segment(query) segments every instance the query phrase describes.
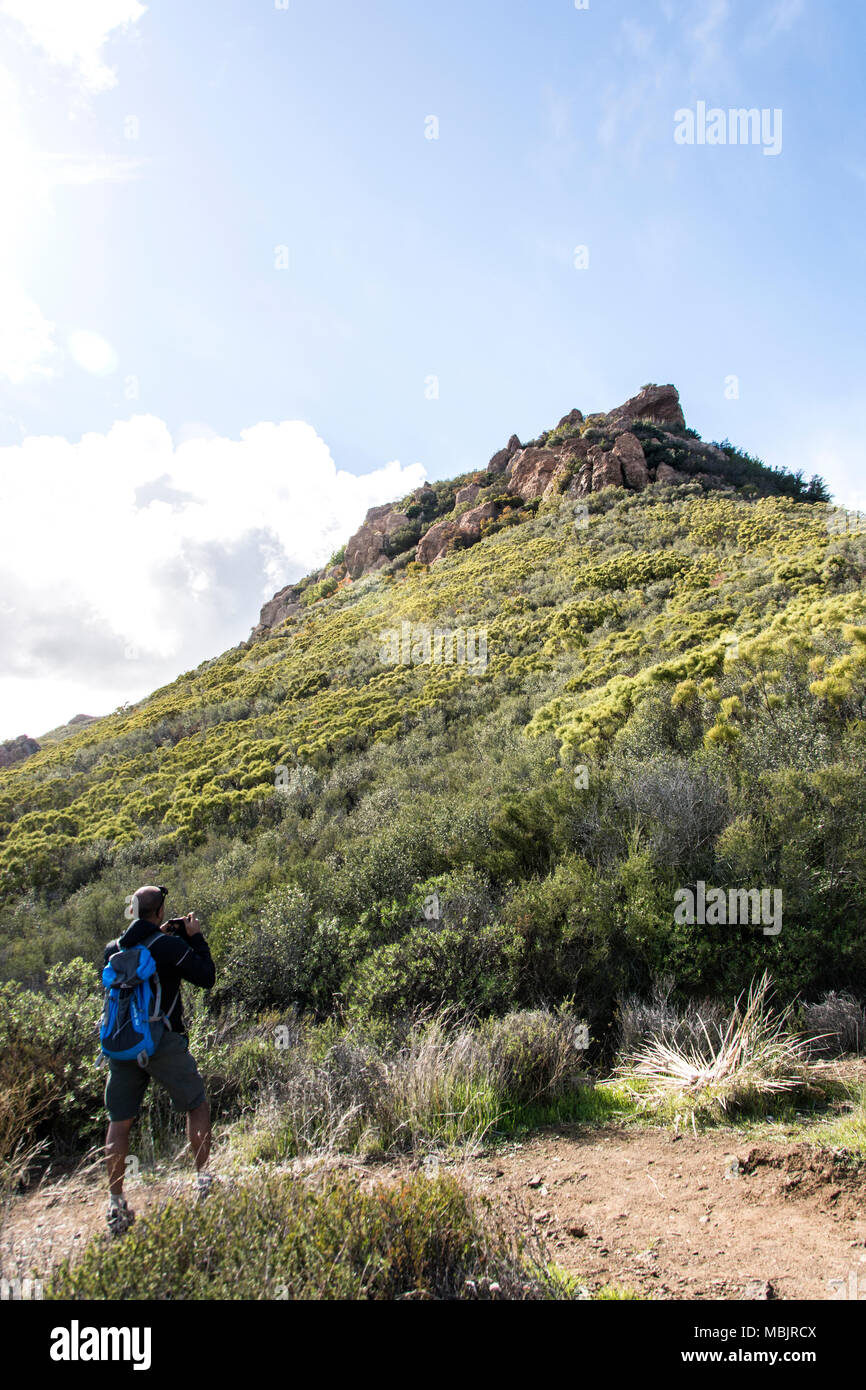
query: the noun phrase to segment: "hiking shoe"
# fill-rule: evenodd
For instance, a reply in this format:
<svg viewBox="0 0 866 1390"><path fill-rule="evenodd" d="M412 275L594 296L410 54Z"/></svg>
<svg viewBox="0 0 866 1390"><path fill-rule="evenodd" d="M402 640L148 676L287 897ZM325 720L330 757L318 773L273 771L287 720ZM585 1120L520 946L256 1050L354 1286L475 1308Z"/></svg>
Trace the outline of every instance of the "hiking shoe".
<svg viewBox="0 0 866 1390"><path fill-rule="evenodd" d="M108 1229L111 1235L118 1236L124 1234L135 1221L135 1212L129 1208L125 1198L121 1197L117 1199L111 1197L106 1217Z"/></svg>
<svg viewBox="0 0 866 1390"><path fill-rule="evenodd" d="M216 1181L211 1173L203 1172L197 1174L194 1182L194 1186L197 1199L201 1201L205 1200L212 1190Z"/></svg>

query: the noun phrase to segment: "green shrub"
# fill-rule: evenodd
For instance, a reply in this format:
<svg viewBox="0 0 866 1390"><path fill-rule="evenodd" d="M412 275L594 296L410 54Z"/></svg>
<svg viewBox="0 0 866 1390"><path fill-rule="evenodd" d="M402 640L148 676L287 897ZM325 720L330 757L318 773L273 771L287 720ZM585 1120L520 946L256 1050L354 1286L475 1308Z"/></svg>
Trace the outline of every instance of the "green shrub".
<svg viewBox="0 0 866 1390"><path fill-rule="evenodd" d="M140 1222L121 1240L106 1246L102 1239L93 1240L77 1261L62 1264L45 1292L49 1300L251 1300L540 1299L564 1295L561 1282L550 1279L540 1262L529 1260L495 1222L488 1203L472 1199L457 1180L416 1175L394 1185L363 1191L347 1177L329 1178L318 1191L286 1176L262 1178L216 1191L203 1206L178 1198Z"/></svg>

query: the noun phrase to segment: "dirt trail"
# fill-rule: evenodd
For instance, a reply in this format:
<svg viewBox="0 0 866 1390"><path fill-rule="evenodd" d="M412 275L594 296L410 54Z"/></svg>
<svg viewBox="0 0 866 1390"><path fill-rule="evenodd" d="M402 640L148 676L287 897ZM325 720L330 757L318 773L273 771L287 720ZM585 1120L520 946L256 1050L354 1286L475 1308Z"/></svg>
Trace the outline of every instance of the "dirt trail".
<svg viewBox="0 0 866 1390"><path fill-rule="evenodd" d="M475 1161L467 1169L471 1181L503 1206L516 1228L541 1227L554 1260L592 1289L608 1282L625 1286L646 1297L681 1299L801 1298L825 1300L840 1297L839 1279L848 1298L853 1287L866 1298L866 1169L835 1153L806 1145L744 1144L729 1132L674 1135L671 1130L607 1126L601 1130L562 1129Z"/></svg>
<svg viewBox="0 0 866 1390"><path fill-rule="evenodd" d="M607 1126L598 1129L564 1126L454 1165L475 1189L491 1198L514 1230L542 1232L552 1258L591 1289L613 1282L651 1299L829 1299L866 1294L866 1169L839 1153L810 1146L744 1142L730 1131L675 1134L669 1129ZM58 1261L104 1229L105 1189L95 1170L26 1192L7 1203L0 1235L0 1272L4 1278L46 1277ZM128 1198L140 1216L170 1195L189 1189L190 1175L178 1173L169 1179L128 1185ZM352 1165L360 1180L389 1181L409 1164Z"/></svg>

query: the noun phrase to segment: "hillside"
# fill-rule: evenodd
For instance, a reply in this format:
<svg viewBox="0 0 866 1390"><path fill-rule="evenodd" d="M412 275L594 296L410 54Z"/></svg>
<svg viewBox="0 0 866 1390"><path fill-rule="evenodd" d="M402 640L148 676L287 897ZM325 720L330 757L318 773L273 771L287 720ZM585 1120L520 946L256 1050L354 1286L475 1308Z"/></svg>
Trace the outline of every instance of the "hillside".
<svg viewBox="0 0 866 1390"><path fill-rule="evenodd" d="M866 1030L866 839L861 812L866 721L866 543L857 521L829 505L823 483L769 468L729 444L706 444L686 427L674 387L652 387L603 417L573 410L552 430L524 445L514 435L485 468L374 509L327 567L274 595L247 641L108 718L71 720L0 774L0 1196L43 1171L40 1190L11 1199L0 1262L7 1274L49 1274L65 1249L42 1238L42 1207L78 1202L75 1183L51 1189L57 1164L82 1163L101 1135L103 1075L95 1059L102 943L117 933L126 896L144 881L169 885L171 912L199 911L217 963L217 989L187 998L192 1043L219 1128L218 1167L228 1186L205 1220L155 1202L174 1190L181 1157L165 1098L152 1088L143 1108L136 1203L155 1201L141 1232L150 1296L163 1297L161 1249L203 1269L218 1261L189 1297L272 1297L271 1236L294 1296L416 1297L576 1297L576 1277L602 1292L613 1223L631 1201L631 1153L648 1154L663 1191L682 1180L668 1147L686 1116L692 1131L754 1120L762 1144L782 1115L787 1139L849 1144L856 1187L866 1146L862 1072L821 1071L807 1053L860 1051ZM580 1183L586 1135L607 1146L621 1176L604 1212L555 1192L540 1213L491 1217L451 1178L430 1184L417 1166L552 1122L574 1126L563 1183ZM685 1279L676 1258L644 1270L625 1246L609 1267L629 1286L746 1297L731 1266L701 1255ZM142 1269L123 1241L109 1256L98 1237L58 1276L60 1291L119 1298ZM833 1239L819 1279L838 1279L841 1225L814 1212L818 1181L802 1214L805 1248ZM819 1278L769 1246L752 1273L797 1293ZM732 1191L711 1178L720 1220L741 1224L740 1201L785 1199L755 1182ZM694 1051L671 1080L656 1057L651 1081L637 1049L673 1041ZM527 1224L547 1221L558 1259L514 1254ZM545 1140L533 1141L508 1182L548 1190L525 1166L557 1161ZM331 1162L401 1163L373 1182L329 1177ZM100 1190L88 1178L67 1235L94 1231ZM736 1065L702 1070L723 1035L739 1039ZM695 1149L695 1172L742 1136L723 1133ZM660 1207L645 1193L634 1213L634 1231L654 1232ZM244 1284L234 1283L240 1245L258 1251ZM414 1252L405 1266L391 1257L409 1232ZM635 1146L621 1125L657 1126ZM777 1159L798 1180L799 1148ZM295 1163L305 1183L284 1182Z"/></svg>
<svg viewBox="0 0 866 1390"><path fill-rule="evenodd" d="M484 470L378 510L329 567L268 604L252 639L112 716L94 721L0 773L3 975L37 980L51 963L94 952L116 926L118 906L137 881L163 881L204 915L223 970L225 996L255 1008L288 1003L326 1013L335 994L366 1012L390 1017L420 1004L447 1002L483 1010L576 996L602 1024L618 992L670 971L683 989L732 990L765 964L790 991L866 982L866 954L857 923L863 900L863 834L857 809L863 756L864 537L839 531L821 485L768 469L729 446L706 446L686 430L674 388L651 388L607 416L571 415L528 447L513 438ZM723 886L771 886L784 894L784 929L775 937L736 927L676 925L671 914L676 888L700 881ZM438 892L442 916L432 932L421 905Z"/></svg>

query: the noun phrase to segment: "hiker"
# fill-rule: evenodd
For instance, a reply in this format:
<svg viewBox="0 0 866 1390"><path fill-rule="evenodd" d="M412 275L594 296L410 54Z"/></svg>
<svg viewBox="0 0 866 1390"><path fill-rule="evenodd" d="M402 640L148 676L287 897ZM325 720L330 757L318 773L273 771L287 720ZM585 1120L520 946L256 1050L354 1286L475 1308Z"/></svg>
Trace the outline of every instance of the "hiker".
<svg viewBox="0 0 866 1390"><path fill-rule="evenodd" d="M106 944L105 965L115 953L139 946L151 952L161 992L160 1012L166 1022L152 1055L122 1060L108 1057L109 1073L104 1099L110 1118L105 1142L110 1196L107 1223L112 1234L122 1234L136 1217L122 1194L130 1132L151 1077L167 1089L175 1109L187 1113L187 1134L196 1165L196 1188L199 1198L207 1196L213 1178L206 1172L211 1142L210 1113L202 1080L190 1051L182 1014L181 983L184 979L199 987L210 990L215 980L215 967L195 913L166 923L163 911L168 889L145 885L132 897L133 922L117 940Z"/></svg>

